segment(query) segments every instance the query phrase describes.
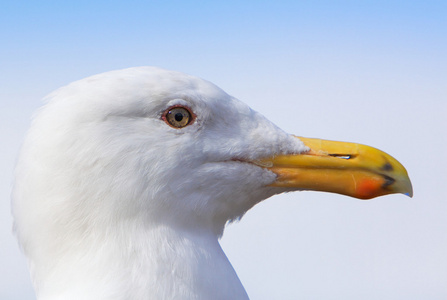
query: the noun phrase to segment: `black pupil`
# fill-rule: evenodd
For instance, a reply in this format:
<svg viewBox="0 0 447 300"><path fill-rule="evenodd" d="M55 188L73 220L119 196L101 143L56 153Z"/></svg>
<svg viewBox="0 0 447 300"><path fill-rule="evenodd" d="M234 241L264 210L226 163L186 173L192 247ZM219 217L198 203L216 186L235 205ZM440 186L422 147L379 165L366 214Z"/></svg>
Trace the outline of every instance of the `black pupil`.
<svg viewBox="0 0 447 300"><path fill-rule="evenodd" d="M176 113L174 117L177 122L178 122L182 121L183 117L183 114L181 113Z"/></svg>

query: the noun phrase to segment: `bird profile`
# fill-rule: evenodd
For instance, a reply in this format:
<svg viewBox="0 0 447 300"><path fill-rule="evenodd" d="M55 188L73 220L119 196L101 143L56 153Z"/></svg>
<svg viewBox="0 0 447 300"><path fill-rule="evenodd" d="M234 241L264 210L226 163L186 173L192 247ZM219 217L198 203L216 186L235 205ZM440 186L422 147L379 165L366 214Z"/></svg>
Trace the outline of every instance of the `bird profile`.
<svg viewBox="0 0 447 300"><path fill-rule="evenodd" d="M99 74L70 84L55 91L45 99L46 103L36 114L22 147L16 167L12 198L15 233L28 261L34 287L39 300L118 299L249 299L242 284L219 244L219 240L227 223L240 219L254 205L276 194L304 190L333 192L361 199L367 199L393 193L412 194L411 182L404 167L393 157L377 149L365 145L299 137L286 133L260 114L208 81L185 74L152 67L139 67Z"/></svg>

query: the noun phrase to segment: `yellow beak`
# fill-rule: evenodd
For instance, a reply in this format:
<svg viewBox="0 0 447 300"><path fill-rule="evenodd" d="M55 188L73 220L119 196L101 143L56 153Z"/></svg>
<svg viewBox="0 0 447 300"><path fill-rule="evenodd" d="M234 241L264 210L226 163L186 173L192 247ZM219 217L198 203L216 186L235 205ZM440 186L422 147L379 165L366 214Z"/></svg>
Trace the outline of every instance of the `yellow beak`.
<svg viewBox="0 0 447 300"><path fill-rule="evenodd" d="M396 159L384 152L372 147L360 144L324 140L298 137L311 151L295 155L281 155L271 158L265 159L259 162L278 175L277 179L271 186L293 188L304 190L322 191L336 193L362 199L368 199L392 193L402 193L412 197L413 193L411 182L405 168Z"/></svg>

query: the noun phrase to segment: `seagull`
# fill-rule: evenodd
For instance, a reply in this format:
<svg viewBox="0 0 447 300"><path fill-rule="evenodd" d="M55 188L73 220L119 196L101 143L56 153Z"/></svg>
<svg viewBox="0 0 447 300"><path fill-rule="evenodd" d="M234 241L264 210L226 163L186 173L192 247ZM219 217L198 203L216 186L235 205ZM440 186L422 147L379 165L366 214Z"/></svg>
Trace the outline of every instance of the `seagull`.
<svg viewBox="0 0 447 300"><path fill-rule="evenodd" d="M254 205L276 194L307 190L337 193L361 199L367 199L394 193L412 194L412 186L406 170L395 158L379 150L365 145L299 137L286 133L260 114L208 81L182 73L151 67L138 67L99 74L70 84L55 91L45 99L45 104L35 115L22 147L15 170L12 197L13 228L22 250L27 257L33 284L38 300L126 299L248 299L248 295L218 242L227 223L239 220Z"/></svg>

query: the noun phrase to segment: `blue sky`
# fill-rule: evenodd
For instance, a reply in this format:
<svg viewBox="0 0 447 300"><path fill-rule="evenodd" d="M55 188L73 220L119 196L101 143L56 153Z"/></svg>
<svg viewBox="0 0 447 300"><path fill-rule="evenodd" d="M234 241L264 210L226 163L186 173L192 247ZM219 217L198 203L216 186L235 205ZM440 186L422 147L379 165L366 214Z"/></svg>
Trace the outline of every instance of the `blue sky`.
<svg viewBox="0 0 447 300"><path fill-rule="evenodd" d="M249 212L240 223L229 226L222 244L252 299L447 299L447 210L445 184L447 179L445 150L447 143L445 132L447 107L447 1L244 1L72 1L3 1L0 13L0 102L0 131L2 143L0 147L0 238L2 245L0 249L0 299L34 299L25 261L10 232L9 194L15 157L34 110L41 105L40 99L53 90L74 80L105 71L141 65L153 65L185 72L210 80L262 113L288 132L306 136L359 142L375 146L393 155L407 167L414 185L415 197L411 200L399 195L385 197L365 202L323 193L297 193L282 195L266 201Z"/></svg>

